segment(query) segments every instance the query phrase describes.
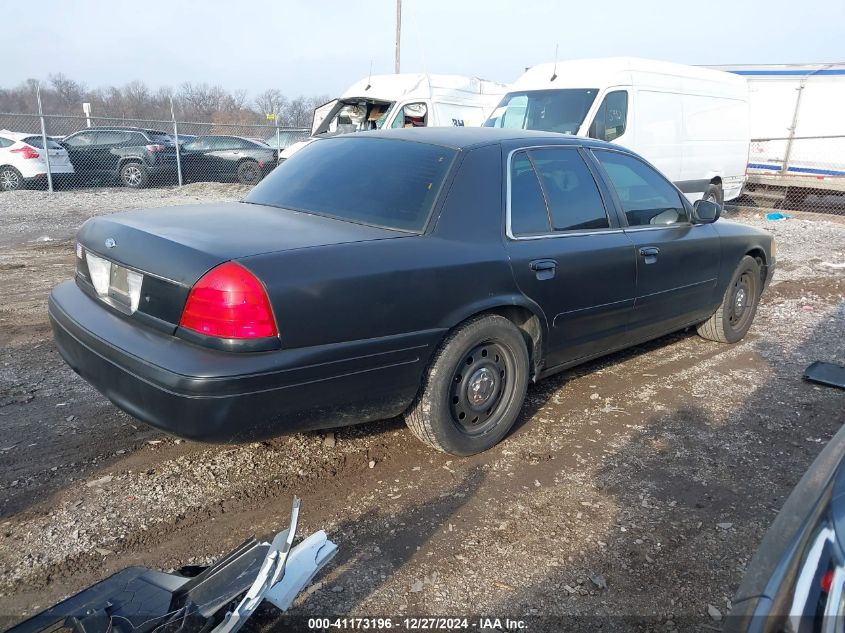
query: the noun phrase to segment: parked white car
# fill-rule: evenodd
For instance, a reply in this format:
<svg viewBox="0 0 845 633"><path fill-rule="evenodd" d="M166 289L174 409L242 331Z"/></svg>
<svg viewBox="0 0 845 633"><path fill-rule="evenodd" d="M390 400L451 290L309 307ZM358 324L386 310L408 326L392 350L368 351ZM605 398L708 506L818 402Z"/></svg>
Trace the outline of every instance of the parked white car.
<svg viewBox="0 0 845 633"><path fill-rule="evenodd" d="M47 169L47 161L41 135L13 132L6 130L0 130L0 191L9 191L25 188L27 185L46 181ZM73 174L74 170L66 150L48 136L46 150L49 154L50 168L52 176Z"/></svg>
<svg viewBox="0 0 845 633"><path fill-rule="evenodd" d="M531 67L515 82L486 122L484 126L543 130L594 138L619 144L642 155L671 179L691 201L705 198L719 203L739 196L745 179L750 137L749 128L748 88L743 78L726 72L653 60L623 57L563 61Z"/></svg>
<svg viewBox="0 0 845 633"><path fill-rule="evenodd" d="M507 90L507 85L474 77L454 75L400 73L391 75L375 75L357 81L339 97L315 109L312 125L311 137L288 146L280 155L284 160L319 136L386 128L417 127L479 127Z"/></svg>

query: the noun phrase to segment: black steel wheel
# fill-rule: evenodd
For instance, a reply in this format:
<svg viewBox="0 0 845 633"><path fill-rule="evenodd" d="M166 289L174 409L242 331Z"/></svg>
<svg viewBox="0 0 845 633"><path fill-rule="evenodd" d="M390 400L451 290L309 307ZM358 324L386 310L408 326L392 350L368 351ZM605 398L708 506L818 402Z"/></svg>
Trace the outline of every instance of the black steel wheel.
<svg viewBox="0 0 845 633"><path fill-rule="evenodd" d="M467 321L448 336L436 353L426 373L420 394L405 416L407 425L422 441L439 450L456 455L469 455L484 451L498 443L511 429L523 404L527 387L529 368L528 350L523 335L511 321L499 315L484 315Z"/></svg>
<svg viewBox="0 0 845 633"><path fill-rule="evenodd" d="M256 161L250 160L245 160L238 165L237 176L239 183L247 185L255 185L261 180L262 176L261 168Z"/></svg>
<svg viewBox="0 0 845 633"><path fill-rule="evenodd" d="M754 318L762 289L761 267L753 257L746 256L742 258L724 293L722 302L716 311L709 319L698 326L697 330L699 335L707 339L725 343L735 343L742 339L750 328Z"/></svg>

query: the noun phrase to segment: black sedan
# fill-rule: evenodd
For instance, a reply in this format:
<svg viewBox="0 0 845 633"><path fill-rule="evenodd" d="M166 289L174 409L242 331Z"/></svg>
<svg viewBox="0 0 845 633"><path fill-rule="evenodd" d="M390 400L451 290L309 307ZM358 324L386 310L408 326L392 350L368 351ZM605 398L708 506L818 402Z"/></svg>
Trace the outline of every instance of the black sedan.
<svg viewBox="0 0 845 633"><path fill-rule="evenodd" d="M720 207L712 202L689 203L676 187L644 160L617 145L549 133L492 129L429 128L382 131L317 140L285 162L241 202L154 209L89 219L78 232L76 280L59 285L50 294L49 311L57 345L68 364L128 413L177 435L212 441L246 440L306 429L328 428L403 414L414 434L433 447L460 456L492 447L506 435L520 412L528 383L596 357L693 325L706 338L730 344L744 338L776 261L770 234L719 219Z"/></svg>
<svg viewBox="0 0 845 633"><path fill-rule="evenodd" d="M242 184L255 185L276 166L277 152L264 143L251 139L235 136L208 135L196 137L180 146L180 154L183 176L187 181L227 181L236 180Z"/></svg>

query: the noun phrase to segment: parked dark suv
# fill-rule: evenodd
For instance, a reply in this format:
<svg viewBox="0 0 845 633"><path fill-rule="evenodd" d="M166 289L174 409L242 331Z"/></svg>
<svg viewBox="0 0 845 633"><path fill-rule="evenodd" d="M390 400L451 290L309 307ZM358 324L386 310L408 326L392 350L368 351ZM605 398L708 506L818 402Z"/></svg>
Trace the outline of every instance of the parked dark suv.
<svg viewBox="0 0 845 633"><path fill-rule="evenodd" d="M79 181L119 179L125 186L139 188L147 186L151 180L158 181L176 177L176 146L168 133L158 130L124 127L105 128L91 128L74 133L62 139L61 144L67 151Z"/></svg>

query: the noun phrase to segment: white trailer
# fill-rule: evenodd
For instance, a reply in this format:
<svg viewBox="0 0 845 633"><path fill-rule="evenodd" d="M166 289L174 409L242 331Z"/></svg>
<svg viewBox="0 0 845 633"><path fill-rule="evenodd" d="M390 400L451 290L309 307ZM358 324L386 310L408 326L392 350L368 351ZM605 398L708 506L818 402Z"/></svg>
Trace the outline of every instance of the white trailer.
<svg viewBox="0 0 845 633"><path fill-rule="evenodd" d="M709 69L647 59L621 57L559 61L531 67L518 79L485 124L489 126L535 129L596 138L619 144L637 152L656 166L680 188L691 201L707 198L720 203L739 196L744 182L749 143L747 83L739 76Z"/></svg>
<svg viewBox="0 0 845 633"><path fill-rule="evenodd" d="M751 144L748 163L746 192L759 206L774 207L803 203L809 195L845 194L845 119L842 115L845 104L845 64L758 65L736 65L712 67L746 78L749 89Z"/></svg>
<svg viewBox="0 0 845 633"><path fill-rule="evenodd" d="M319 136L376 129L417 126L436 127L463 126L479 127L507 89L507 85L473 77L453 75L403 73L390 75L374 75L356 82L339 97L315 109L312 127L312 138L292 145L281 153L284 160Z"/></svg>

